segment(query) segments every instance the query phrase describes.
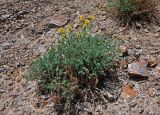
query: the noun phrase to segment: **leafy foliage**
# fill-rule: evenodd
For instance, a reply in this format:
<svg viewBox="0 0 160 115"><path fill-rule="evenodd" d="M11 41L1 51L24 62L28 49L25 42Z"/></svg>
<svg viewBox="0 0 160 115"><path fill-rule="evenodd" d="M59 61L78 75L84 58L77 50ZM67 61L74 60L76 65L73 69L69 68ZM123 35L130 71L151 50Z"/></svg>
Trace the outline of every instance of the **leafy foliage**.
<svg viewBox="0 0 160 115"><path fill-rule="evenodd" d="M115 8L116 8L120 11L124 13L129 13L135 10L135 8L136 8L134 3L133 0L108 0L109 6Z"/></svg>
<svg viewBox="0 0 160 115"><path fill-rule="evenodd" d="M156 0L107 0L110 7L111 7L118 9L120 12L124 13L128 13L126 14L131 13L138 11L148 10L152 10L156 7L155 6L156 1L158 4L158 1Z"/></svg>
<svg viewBox="0 0 160 115"><path fill-rule="evenodd" d="M143 22L151 23L152 22L158 24L159 24L159 17L156 16L157 12L158 11L157 6L160 5L160 1L158 0L107 0L108 6L113 10L112 13L116 16L118 17L120 24L124 25L127 28L130 24L130 26L137 27L136 22L140 22L142 26L143 24L144 26Z"/></svg>
<svg viewBox="0 0 160 115"><path fill-rule="evenodd" d="M61 36L59 40L57 45L53 44L47 53L35 61L34 60L30 66L29 73L29 77L32 79L37 80L37 81L39 85L43 90L48 92L51 91L55 93L53 94L60 96L62 100L61 101L65 103L65 109L68 109L73 101L76 95L79 95L82 89L86 87L88 87L97 86L99 83L99 79L103 78L101 77L106 77L107 73L107 71L114 67L114 63L113 65L114 60L117 56L118 48L117 44L118 45L117 41L114 41L107 37L107 36L103 38L97 35L92 34L88 29L90 21L86 20L81 25L84 29L80 32L73 32L71 26L69 26L69 32L62 28L59 29Z"/></svg>

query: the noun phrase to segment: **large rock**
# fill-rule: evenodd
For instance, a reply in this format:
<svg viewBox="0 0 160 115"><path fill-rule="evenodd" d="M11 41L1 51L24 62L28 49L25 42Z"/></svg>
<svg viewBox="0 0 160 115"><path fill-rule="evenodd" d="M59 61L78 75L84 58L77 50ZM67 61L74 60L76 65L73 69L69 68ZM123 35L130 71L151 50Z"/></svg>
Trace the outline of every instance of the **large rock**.
<svg viewBox="0 0 160 115"><path fill-rule="evenodd" d="M148 77L149 75L147 68L146 69L147 64L144 62L133 62L135 63L128 64L128 72L129 76L134 77Z"/></svg>

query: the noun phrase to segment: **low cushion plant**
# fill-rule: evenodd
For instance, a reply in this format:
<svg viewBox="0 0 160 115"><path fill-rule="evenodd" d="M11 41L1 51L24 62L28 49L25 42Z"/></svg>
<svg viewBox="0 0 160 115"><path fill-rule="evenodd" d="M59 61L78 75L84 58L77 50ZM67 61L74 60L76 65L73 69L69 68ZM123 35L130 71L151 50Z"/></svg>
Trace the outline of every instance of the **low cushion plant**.
<svg viewBox="0 0 160 115"><path fill-rule="evenodd" d="M84 17L80 16L80 26L82 27L82 31L73 31L72 25L68 25L67 29L61 28L58 29L60 36L57 44L53 44L49 49L48 52L38 59L32 62L30 66L29 73L29 77L34 80L37 80L37 82L42 91L48 93L52 91L55 95L60 97L60 102L64 104L65 109L69 108L77 95L80 96L83 89L87 87L99 87L102 79L107 76L107 72L114 67L114 61L117 56L118 49L118 45L117 41L113 40L106 36L105 37L101 37L92 33L89 28L93 25L91 24L94 19L94 16L92 16L88 19L84 19Z"/></svg>

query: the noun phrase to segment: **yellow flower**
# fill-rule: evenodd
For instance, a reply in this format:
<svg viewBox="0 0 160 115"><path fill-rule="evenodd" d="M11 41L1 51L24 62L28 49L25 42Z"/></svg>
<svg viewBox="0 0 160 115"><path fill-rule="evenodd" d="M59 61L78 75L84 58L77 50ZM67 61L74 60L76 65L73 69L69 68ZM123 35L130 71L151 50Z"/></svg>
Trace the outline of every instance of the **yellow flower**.
<svg viewBox="0 0 160 115"><path fill-rule="evenodd" d="M62 38L66 38L66 34L62 34L61 36Z"/></svg>
<svg viewBox="0 0 160 115"><path fill-rule="evenodd" d="M62 34L66 34L66 30L62 27L58 29L58 32Z"/></svg>
<svg viewBox="0 0 160 115"><path fill-rule="evenodd" d="M85 23L88 27L88 24L91 22L87 19L85 19L84 25Z"/></svg>
<svg viewBox="0 0 160 115"><path fill-rule="evenodd" d="M87 19L85 19L84 24L83 22L82 28L86 28L89 24L91 22Z"/></svg>
<svg viewBox="0 0 160 115"><path fill-rule="evenodd" d="M80 22L83 22L84 21L84 17L82 16L79 17Z"/></svg>
<svg viewBox="0 0 160 115"><path fill-rule="evenodd" d="M90 18L91 21L94 21L95 17L94 15L91 15Z"/></svg>
<svg viewBox="0 0 160 115"><path fill-rule="evenodd" d="M73 27L71 24L69 25L68 25L67 29L70 33L72 31Z"/></svg>
<svg viewBox="0 0 160 115"><path fill-rule="evenodd" d="M89 25L85 23L82 25L82 29L83 27L84 29Z"/></svg>

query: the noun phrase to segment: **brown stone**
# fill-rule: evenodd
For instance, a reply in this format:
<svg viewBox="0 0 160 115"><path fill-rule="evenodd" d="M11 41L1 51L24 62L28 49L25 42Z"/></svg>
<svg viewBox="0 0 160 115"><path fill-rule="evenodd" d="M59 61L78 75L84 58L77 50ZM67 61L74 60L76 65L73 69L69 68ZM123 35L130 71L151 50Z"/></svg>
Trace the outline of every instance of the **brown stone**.
<svg viewBox="0 0 160 115"><path fill-rule="evenodd" d="M144 62L133 62L135 63L128 64L128 75L132 77L148 77L149 74L147 69L146 66L147 64Z"/></svg>

